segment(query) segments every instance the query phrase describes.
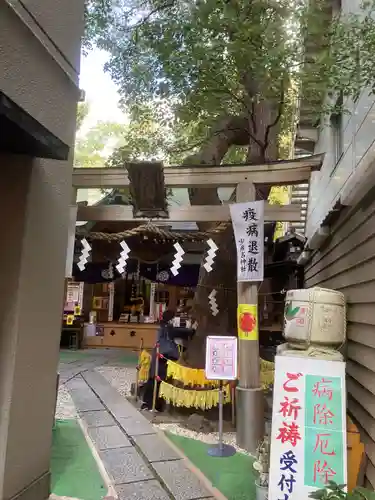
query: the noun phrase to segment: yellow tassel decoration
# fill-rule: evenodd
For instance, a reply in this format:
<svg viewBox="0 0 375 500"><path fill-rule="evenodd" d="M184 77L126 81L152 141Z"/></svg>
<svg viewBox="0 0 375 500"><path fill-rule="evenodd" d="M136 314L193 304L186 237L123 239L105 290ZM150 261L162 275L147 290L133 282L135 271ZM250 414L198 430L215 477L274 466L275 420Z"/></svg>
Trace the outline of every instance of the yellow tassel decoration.
<svg viewBox="0 0 375 500"><path fill-rule="evenodd" d="M171 378L180 382L185 386L191 386L206 387L204 386L219 387L219 381L213 380L208 380L205 375L205 369L195 369L184 366L172 361L167 361L167 378Z"/></svg>
<svg viewBox="0 0 375 500"><path fill-rule="evenodd" d="M169 402L176 406L195 407L193 408L207 409L218 405L218 391L219 381L209 380L205 378L205 370L201 369L195 369L184 366L172 361L168 360L167 365L167 378L178 382L186 387L192 386L204 388L210 387L212 390L203 390L183 389L164 382L161 383L160 390L160 396ZM261 385L263 390L267 390L274 382L274 363L260 359L261 377ZM144 382L148 381L151 362L151 354L144 350L140 353L139 374L139 381ZM230 400L230 392L227 388L229 396L228 403ZM224 387L229 388L226 384Z"/></svg>
<svg viewBox="0 0 375 500"><path fill-rule="evenodd" d="M151 356L147 351L143 350L140 355L139 368L139 379L138 377L139 382L144 382L148 381L151 362Z"/></svg>
<svg viewBox="0 0 375 500"><path fill-rule="evenodd" d="M168 403L178 407L195 408L203 410L206 410L217 406L219 402L219 393L218 389L208 390L188 390L177 387L174 386L165 382L161 382L159 391L159 395ZM229 385L224 385L224 403L230 403L231 399L230 389Z"/></svg>

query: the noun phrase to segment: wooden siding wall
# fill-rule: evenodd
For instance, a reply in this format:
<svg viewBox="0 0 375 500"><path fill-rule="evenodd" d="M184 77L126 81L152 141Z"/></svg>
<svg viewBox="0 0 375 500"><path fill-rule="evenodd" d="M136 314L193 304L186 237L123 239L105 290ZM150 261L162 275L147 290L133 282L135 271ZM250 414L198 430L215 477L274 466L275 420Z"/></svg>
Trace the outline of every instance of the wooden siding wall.
<svg viewBox="0 0 375 500"><path fill-rule="evenodd" d="M316 286L338 290L345 294L348 306L347 313L347 375L348 409L355 422L360 425L366 447L367 461L365 473L366 486L375 489L375 199L370 205L357 207L346 212L332 229L332 236L326 246L320 251L315 253L305 269L305 287Z"/></svg>

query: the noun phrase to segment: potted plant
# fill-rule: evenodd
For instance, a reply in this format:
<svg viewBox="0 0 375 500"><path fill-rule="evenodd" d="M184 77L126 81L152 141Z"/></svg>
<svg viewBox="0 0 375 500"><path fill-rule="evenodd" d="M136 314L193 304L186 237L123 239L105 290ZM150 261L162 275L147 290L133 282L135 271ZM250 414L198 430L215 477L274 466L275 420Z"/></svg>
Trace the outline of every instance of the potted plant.
<svg viewBox="0 0 375 500"><path fill-rule="evenodd" d="M349 493L345 491L345 485L338 485L334 482L330 481L327 485L327 487L313 492L309 495L309 498L320 500L375 500L375 492L367 490L367 489L360 487L355 488L352 492Z"/></svg>
<svg viewBox="0 0 375 500"><path fill-rule="evenodd" d="M268 437L265 437L262 442L258 446L256 455L256 459L253 465L254 470L259 474L255 483L256 491L256 500L268 500L269 475L270 459L270 442Z"/></svg>

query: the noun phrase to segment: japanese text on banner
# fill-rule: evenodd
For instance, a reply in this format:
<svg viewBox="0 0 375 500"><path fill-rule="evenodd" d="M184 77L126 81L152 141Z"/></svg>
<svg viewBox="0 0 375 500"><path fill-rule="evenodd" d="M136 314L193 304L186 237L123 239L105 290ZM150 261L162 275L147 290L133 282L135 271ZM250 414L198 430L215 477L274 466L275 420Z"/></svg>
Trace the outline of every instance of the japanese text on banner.
<svg viewBox="0 0 375 500"><path fill-rule="evenodd" d="M269 500L298 500L308 497L309 493L325 487L331 481L341 484L346 484L346 446L345 363L283 356L277 356L275 367L274 403L272 425Z"/></svg>
<svg viewBox="0 0 375 500"><path fill-rule="evenodd" d="M230 210L237 250L237 279L241 282L245 282L262 281L264 274L264 201L254 201L256 202L240 203L230 205Z"/></svg>
<svg viewBox="0 0 375 500"><path fill-rule="evenodd" d="M342 408L342 390L340 377L326 377L311 375L306 375L305 403L306 407L305 418L305 485L322 488L330 481L334 481L338 484L345 484L344 469L344 462Z"/></svg>
<svg viewBox="0 0 375 500"><path fill-rule="evenodd" d="M301 416L303 410L301 399L302 394L301 387L301 383L302 373L288 372L283 374L282 393L278 409L282 419L277 431L276 440L280 442L281 446L281 450L279 458L279 470L277 486L279 497L285 500L289 500L294 492L296 483L301 483L302 475L300 460L296 451L299 447L303 434L303 426Z"/></svg>

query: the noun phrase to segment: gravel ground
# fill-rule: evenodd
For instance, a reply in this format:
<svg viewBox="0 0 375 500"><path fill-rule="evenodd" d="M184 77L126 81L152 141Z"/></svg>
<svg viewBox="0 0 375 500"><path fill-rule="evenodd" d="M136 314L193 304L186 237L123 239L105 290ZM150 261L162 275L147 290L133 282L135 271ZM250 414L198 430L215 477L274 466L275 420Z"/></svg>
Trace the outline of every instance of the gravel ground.
<svg viewBox="0 0 375 500"><path fill-rule="evenodd" d="M99 373L123 396L127 397L131 395L131 384L135 382L136 376L136 367L112 366L106 365L95 368L95 370Z"/></svg>
<svg viewBox="0 0 375 500"><path fill-rule="evenodd" d="M185 428L178 424L154 424L158 429L172 433L180 436L197 440L209 444L218 444L218 432L208 433L199 433ZM223 442L226 444L231 445L238 451L245 454L249 455L248 452L238 447L236 443L236 432L223 432Z"/></svg>
<svg viewBox="0 0 375 500"><path fill-rule="evenodd" d="M74 405L73 401L67 389L64 385L60 385L59 388L57 402L55 418L58 419L73 419L77 418L77 412Z"/></svg>

